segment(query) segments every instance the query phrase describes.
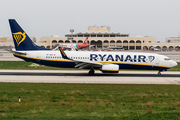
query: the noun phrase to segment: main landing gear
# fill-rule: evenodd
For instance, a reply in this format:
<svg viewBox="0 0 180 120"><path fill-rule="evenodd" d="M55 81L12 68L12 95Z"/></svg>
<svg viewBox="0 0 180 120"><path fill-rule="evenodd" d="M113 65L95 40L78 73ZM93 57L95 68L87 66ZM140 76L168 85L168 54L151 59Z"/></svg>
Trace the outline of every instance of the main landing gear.
<svg viewBox="0 0 180 120"><path fill-rule="evenodd" d="M161 71L159 71L158 74L159 77L161 75Z"/></svg>
<svg viewBox="0 0 180 120"><path fill-rule="evenodd" d="M94 75L94 69L91 69L88 74L90 75Z"/></svg>

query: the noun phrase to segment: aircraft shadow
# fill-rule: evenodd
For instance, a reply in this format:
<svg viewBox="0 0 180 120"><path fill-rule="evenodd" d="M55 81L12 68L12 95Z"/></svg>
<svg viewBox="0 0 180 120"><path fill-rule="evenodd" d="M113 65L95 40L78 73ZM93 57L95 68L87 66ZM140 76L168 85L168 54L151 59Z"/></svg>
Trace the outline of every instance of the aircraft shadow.
<svg viewBox="0 0 180 120"><path fill-rule="evenodd" d="M132 74L127 73L111 74L95 73L94 75L90 75L87 73L45 73L41 72L39 73L33 72L27 73L29 72L21 72L23 73L17 72L0 72L0 75L12 75L27 76L83 76L81 77L86 76L94 77L92 76L98 77L96 76L101 77L180 77L180 74L164 74L164 73L159 76L156 74L134 74L130 73Z"/></svg>

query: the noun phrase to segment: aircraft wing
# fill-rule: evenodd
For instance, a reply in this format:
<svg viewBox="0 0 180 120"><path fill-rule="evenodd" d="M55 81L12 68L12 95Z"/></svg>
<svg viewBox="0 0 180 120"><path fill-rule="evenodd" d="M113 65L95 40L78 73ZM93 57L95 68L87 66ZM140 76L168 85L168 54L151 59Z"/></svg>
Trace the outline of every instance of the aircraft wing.
<svg viewBox="0 0 180 120"><path fill-rule="evenodd" d="M103 64L101 63L99 63L91 61L85 61L73 59L69 58L62 49L63 48L59 47L60 52L63 58L65 59L72 60L76 62L76 66L74 67L81 69L92 67L101 68Z"/></svg>

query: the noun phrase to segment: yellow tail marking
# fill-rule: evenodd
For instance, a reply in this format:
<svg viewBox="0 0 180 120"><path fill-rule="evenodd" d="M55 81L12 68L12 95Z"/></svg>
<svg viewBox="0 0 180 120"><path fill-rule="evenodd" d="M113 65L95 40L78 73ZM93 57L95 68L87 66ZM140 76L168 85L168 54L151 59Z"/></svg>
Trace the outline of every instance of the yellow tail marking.
<svg viewBox="0 0 180 120"><path fill-rule="evenodd" d="M17 45L18 47L21 43L22 42L24 41L26 37L26 33L24 32L25 33L19 32L15 32L17 33L12 33L15 40L16 40Z"/></svg>

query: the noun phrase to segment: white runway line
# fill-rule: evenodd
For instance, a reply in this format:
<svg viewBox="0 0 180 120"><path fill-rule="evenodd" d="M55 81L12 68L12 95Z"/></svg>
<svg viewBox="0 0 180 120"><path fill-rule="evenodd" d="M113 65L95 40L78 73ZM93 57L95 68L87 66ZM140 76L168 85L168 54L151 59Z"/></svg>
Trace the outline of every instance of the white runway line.
<svg viewBox="0 0 180 120"><path fill-rule="evenodd" d="M124 77L120 78L114 77L74 77L70 76L70 77L49 76L4 76L0 81L1 82L22 82L39 83L98 83L115 84L180 84L180 78L161 78L157 77L159 78L150 77L146 78L138 77Z"/></svg>

